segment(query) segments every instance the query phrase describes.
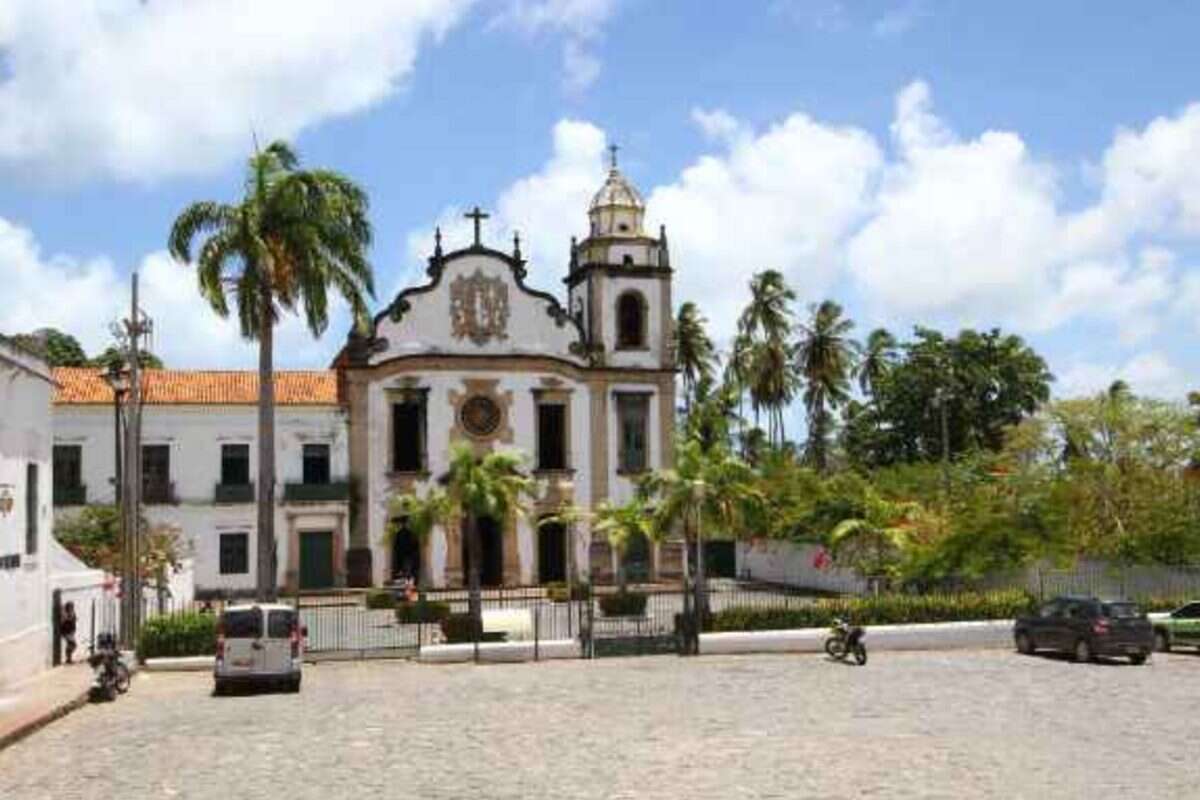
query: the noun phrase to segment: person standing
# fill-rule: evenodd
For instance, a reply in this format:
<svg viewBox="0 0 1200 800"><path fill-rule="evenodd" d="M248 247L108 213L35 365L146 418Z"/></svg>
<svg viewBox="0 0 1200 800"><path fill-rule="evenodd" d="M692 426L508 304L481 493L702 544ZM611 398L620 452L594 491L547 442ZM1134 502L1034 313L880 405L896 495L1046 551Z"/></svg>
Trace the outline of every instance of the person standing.
<svg viewBox="0 0 1200 800"><path fill-rule="evenodd" d="M73 602L68 602L63 606L59 627L59 634L66 643L66 664L73 664L73 656L77 646L76 640L77 616Z"/></svg>

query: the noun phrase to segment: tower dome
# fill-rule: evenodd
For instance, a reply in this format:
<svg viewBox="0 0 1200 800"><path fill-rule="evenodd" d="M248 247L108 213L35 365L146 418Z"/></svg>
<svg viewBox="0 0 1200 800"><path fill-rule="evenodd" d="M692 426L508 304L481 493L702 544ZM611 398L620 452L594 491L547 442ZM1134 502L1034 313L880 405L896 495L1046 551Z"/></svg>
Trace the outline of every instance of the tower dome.
<svg viewBox="0 0 1200 800"><path fill-rule="evenodd" d="M618 169L616 159L617 146L613 145L610 149L611 153L610 170L604 183L594 196L589 207L589 217L591 221L591 236L635 237L643 235L644 202L639 192Z"/></svg>

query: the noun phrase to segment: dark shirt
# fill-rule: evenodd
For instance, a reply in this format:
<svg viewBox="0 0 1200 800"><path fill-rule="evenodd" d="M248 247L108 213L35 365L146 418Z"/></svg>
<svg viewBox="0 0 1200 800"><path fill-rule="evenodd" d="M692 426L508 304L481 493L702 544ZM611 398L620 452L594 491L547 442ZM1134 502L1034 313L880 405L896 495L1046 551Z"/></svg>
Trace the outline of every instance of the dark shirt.
<svg viewBox="0 0 1200 800"><path fill-rule="evenodd" d="M76 632L76 618L73 614L68 616L64 616L60 622L60 633L64 636L73 636Z"/></svg>

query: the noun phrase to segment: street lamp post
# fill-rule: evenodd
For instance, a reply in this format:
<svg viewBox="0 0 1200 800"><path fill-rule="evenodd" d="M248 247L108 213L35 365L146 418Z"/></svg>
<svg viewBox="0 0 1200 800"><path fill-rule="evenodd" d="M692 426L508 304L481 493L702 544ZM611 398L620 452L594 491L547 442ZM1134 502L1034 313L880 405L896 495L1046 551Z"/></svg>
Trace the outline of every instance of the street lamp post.
<svg viewBox="0 0 1200 800"><path fill-rule="evenodd" d="M123 474L123 463L128 459L123 457L124 442L122 435L122 405L130 387L129 372L121 362L114 360L100 376L109 385L113 393L114 425L114 500L118 508L122 546L122 622L121 627L122 643L127 647L132 647L135 609L132 588L132 577L136 557L127 522L128 497Z"/></svg>
<svg viewBox="0 0 1200 800"><path fill-rule="evenodd" d="M568 636L573 638L573 610L575 601L573 596L574 574L574 537L573 532L574 526L573 519L564 517L563 521L566 556L566 581L568 617ZM561 479L558 483L558 488L561 508L566 509L573 503L574 491L574 483L569 479Z"/></svg>

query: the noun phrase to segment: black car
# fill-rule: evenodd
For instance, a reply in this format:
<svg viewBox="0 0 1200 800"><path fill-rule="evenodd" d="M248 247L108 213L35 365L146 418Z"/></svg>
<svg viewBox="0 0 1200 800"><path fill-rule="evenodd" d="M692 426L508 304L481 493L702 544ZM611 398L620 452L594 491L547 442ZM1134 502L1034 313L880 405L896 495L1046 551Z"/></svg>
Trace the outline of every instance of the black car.
<svg viewBox="0 0 1200 800"><path fill-rule="evenodd" d="M1017 651L1029 655L1038 650L1054 650L1071 654L1076 662L1088 662L1096 656L1127 656L1135 664L1143 664L1154 650L1154 630L1151 622L1133 601L1103 601L1093 597L1059 597L1043 605L1036 615L1018 618L1015 624L1014 635Z"/></svg>

